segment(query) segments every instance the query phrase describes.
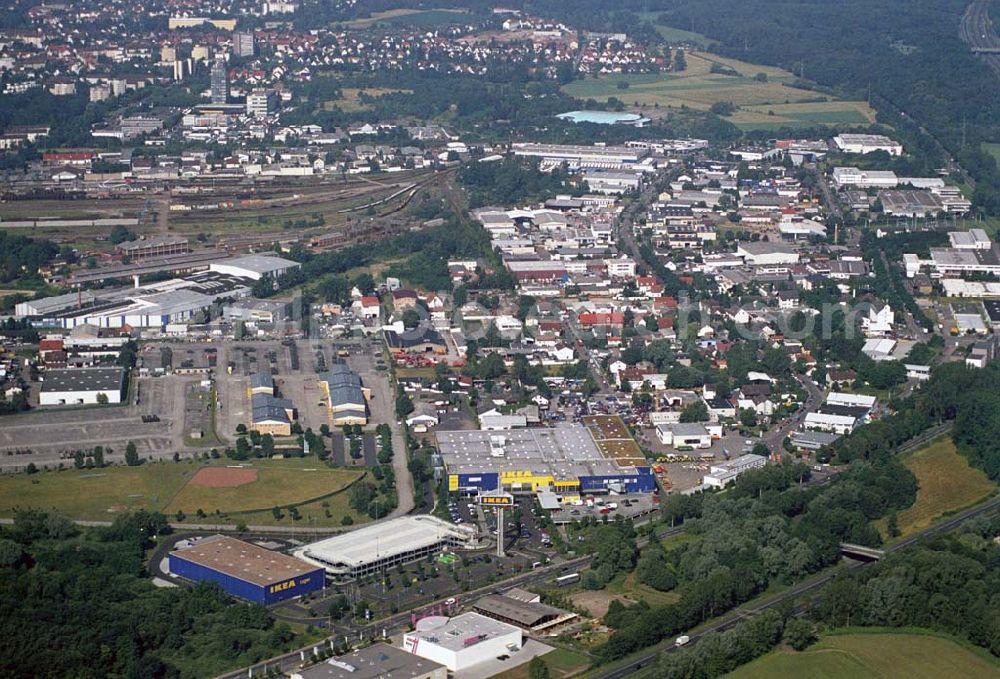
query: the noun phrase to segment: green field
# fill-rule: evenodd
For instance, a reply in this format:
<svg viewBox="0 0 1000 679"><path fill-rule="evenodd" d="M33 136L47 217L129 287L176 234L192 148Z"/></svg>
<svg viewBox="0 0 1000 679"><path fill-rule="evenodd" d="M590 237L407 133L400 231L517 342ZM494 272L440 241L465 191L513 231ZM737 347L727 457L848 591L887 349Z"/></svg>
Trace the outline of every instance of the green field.
<svg viewBox="0 0 1000 679"><path fill-rule="evenodd" d="M656 30L670 45L689 44L701 47L708 47L713 41L702 34L678 28L656 23L661 12L642 12L637 14L641 21L646 21L653 25Z"/></svg>
<svg viewBox="0 0 1000 679"><path fill-rule="evenodd" d="M577 674L591 665L590 657L578 652L561 648L556 648L542 657L549 669L551 679L561 679ZM496 679L528 679L528 662L517 667L497 675L495 675Z"/></svg>
<svg viewBox="0 0 1000 679"><path fill-rule="evenodd" d="M351 28L362 29L377 25L429 27L461 22L466 11L455 9L394 9L372 14L370 17L354 20L345 24Z"/></svg>
<svg viewBox="0 0 1000 679"><path fill-rule="evenodd" d="M730 102L739 108L727 119L743 129L765 129L822 125L856 125L874 122L874 111L864 102L838 100L830 96L790 86L795 79L793 74L778 68L756 65L703 52L689 51L686 56L687 68L684 72L661 74L614 74L574 81L562 88L565 93L576 98L603 101L615 96L629 106L640 110L652 108L708 110L716 102ZM727 75L710 72L714 63L736 70L740 75ZM767 79L757 80L757 74L763 74ZM627 83L626 89L620 89L621 83Z"/></svg>
<svg viewBox="0 0 1000 679"><path fill-rule="evenodd" d="M903 463L917 477L918 487L916 500L912 506L897 513L897 524L902 536L907 536L925 528L946 513L956 511L973 504L995 490L997 486L980 470L970 467L967 458L959 453L951 439L945 436L905 456ZM878 523L883 535L887 534L885 520Z"/></svg>
<svg viewBox="0 0 1000 679"><path fill-rule="evenodd" d="M360 471L327 468L315 458L296 458L285 460L255 460L245 463L258 471L257 480L240 486L225 488L213 488L189 483L196 472L207 465L188 462L165 462L145 464L141 466L40 472L34 475L18 474L0 476L0 516L9 517L19 508L37 508L54 510L78 520L110 520L120 512L142 509L164 512L172 518L179 509L193 521L199 508L208 516L226 517L251 524L276 522L270 511L273 506L300 505L301 522L317 525L338 525L346 513L356 521L365 520L348 507L346 493L340 492L364 473ZM218 459L209 466L224 467L226 462ZM286 524L292 521L287 517L277 522Z"/></svg>
<svg viewBox="0 0 1000 679"><path fill-rule="evenodd" d="M636 602L645 601L652 606L661 606L675 603L680 600L680 595L673 591L662 592L638 581L637 576L633 572L626 575L620 574L610 581L605 589L609 594L618 595Z"/></svg>
<svg viewBox="0 0 1000 679"><path fill-rule="evenodd" d="M985 152L993 156L997 161L1000 165L1000 143L993 143L985 142L981 144L981 149Z"/></svg>
<svg viewBox="0 0 1000 679"><path fill-rule="evenodd" d="M963 679L970 678L987 679L1000 677L1000 666L985 654L981 655L947 639L923 634L883 633L842 633L825 637L802 653L782 650L773 652L748 664L727 676L731 679L784 679L788 678L819 679Z"/></svg>

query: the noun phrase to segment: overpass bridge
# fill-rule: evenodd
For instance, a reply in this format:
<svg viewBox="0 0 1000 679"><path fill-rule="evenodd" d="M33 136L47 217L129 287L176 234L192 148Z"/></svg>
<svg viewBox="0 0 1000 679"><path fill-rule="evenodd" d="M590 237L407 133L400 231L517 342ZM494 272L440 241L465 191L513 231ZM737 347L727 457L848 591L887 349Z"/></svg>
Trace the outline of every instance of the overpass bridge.
<svg viewBox="0 0 1000 679"><path fill-rule="evenodd" d="M839 546L842 555L857 559L868 561L878 561L886 554L883 550L847 543L841 543Z"/></svg>

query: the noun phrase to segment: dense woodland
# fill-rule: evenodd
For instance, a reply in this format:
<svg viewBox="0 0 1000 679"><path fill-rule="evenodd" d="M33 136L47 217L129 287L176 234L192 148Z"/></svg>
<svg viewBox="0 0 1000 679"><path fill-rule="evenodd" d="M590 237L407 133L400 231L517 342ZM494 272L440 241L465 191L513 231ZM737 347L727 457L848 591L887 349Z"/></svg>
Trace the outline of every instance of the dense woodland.
<svg viewBox="0 0 1000 679"><path fill-rule="evenodd" d="M788 610L770 610L726 632L709 634L692 647L661 655L655 674L656 679L715 679L772 650L781 642L802 651L817 639L817 632L825 628L861 627L898 628L921 628L945 633L986 649L995 656L1000 656L1000 593L1000 562L993 539L1000 531L1000 518L993 516L973 520L958 534L941 537L889 556L878 564L853 572L845 570L808 602L804 618L787 618Z"/></svg>
<svg viewBox="0 0 1000 679"><path fill-rule="evenodd" d="M111 527L80 530L65 518L38 511L18 513L13 526L0 531L0 675L13 678L71 677L117 677L133 679L213 676L226 669L251 664L304 643L285 624L276 624L263 606L235 603L215 585L200 584L193 589L154 587L143 567L145 552L169 529L163 515L142 512L117 518Z"/></svg>

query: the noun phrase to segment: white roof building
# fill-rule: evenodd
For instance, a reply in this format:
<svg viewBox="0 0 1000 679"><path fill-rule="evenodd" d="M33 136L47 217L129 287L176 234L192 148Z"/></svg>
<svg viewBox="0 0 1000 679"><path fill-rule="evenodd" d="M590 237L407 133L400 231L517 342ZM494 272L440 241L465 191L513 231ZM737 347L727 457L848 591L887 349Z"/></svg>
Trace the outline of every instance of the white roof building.
<svg viewBox="0 0 1000 679"><path fill-rule="evenodd" d="M295 552L296 557L324 568L333 580L345 581L381 571L399 564L421 559L428 555L454 548L469 548L475 540L475 529L465 526L458 526L429 515L406 516L380 522L349 532L306 545Z"/></svg>
<svg viewBox="0 0 1000 679"><path fill-rule="evenodd" d="M520 649L523 643L522 631L516 627L471 611L449 619L442 616L434 616L418 621L414 631L406 633L403 638L403 649L413 654L444 665L453 672L461 672L469 668L502 655L508 655Z"/></svg>
<svg viewBox="0 0 1000 679"><path fill-rule="evenodd" d="M258 280L266 275L276 278L286 272L301 266L296 262L279 257L264 255L248 255L248 256L214 262L210 266L209 270Z"/></svg>

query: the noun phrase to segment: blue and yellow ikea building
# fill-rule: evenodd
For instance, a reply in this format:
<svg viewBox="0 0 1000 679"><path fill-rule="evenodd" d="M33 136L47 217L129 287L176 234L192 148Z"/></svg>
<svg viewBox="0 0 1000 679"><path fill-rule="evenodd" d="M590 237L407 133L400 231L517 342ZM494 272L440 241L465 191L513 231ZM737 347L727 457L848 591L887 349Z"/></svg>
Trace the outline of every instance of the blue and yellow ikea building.
<svg viewBox="0 0 1000 679"><path fill-rule="evenodd" d="M322 569L293 557L226 536L217 535L205 538L170 553L168 559L170 573L195 582L214 582L231 595L257 604L270 605L324 588L326 572Z"/></svg>

